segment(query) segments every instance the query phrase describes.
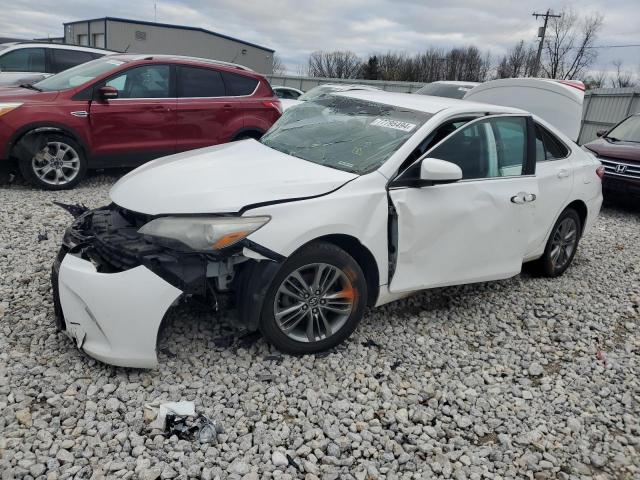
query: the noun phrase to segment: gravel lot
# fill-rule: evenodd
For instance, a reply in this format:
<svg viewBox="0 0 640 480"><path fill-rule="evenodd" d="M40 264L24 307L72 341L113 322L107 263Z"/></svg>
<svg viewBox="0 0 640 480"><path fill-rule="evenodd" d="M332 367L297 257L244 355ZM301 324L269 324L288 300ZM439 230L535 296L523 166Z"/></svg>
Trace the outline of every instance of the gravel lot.
<svg viewBox="0 0 640 480"><path fill-rule="evenodd" d="M0 467L2 478L204 478L254 479L497 478L640 478L640 210L605 208L595 228L583 240L572 267L561 279L547 280L525 274L506 281L430 291L370 312L350 342L328 355L297 358L280 355L256 336L235 339L227 346L231 329L197 306L179 306L160 342L160 368L156 371L120 369L100 364L81 353L54 327L49 278L50 266L70 216L50 203L54 199L96 207L108 202L108 187L118 178L113 175L95 175L74 191L57 193L37 191L23 185L0 186ZM197 410L222 423L226 431L215 446L149 434L143 407L147 402L193 399ZM38 243L38 234L46 232L49 238ZM286 453L297 466L287 465Z"/></svg>

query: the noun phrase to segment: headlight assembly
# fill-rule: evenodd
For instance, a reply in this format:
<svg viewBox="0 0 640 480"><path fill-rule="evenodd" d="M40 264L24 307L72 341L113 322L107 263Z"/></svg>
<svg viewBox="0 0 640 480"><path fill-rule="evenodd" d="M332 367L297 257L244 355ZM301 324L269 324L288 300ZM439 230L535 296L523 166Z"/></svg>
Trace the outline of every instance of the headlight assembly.
<svg viewBox="0 0 640 480"><path fill-rule="evenodd" d="M230 246L240 241L263 226L271 219L267 216L253 217L181 217L169 216L155 219L144 225L137 231L141 234L178 241L196 251L216 251Z"/></svg>
<svg viewBox="0 0 640 480"><path fill-rule="evenodd" d="M0 103L0 116L2 116L21 106L23 104L21 103Z"/></svg>

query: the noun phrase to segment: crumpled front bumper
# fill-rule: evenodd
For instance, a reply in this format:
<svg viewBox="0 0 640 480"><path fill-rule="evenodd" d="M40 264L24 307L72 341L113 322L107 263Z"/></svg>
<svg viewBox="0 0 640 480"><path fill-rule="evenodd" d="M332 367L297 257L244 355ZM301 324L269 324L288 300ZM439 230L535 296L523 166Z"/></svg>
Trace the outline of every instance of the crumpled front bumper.
<svg viewBox="0 0 640 480"><path fill-rule="evenodd" d="M143 266L115 273L99 273L91 262L67 252L57 269L54 265L54 277L58 268L57 281L53 282L58 295L67 335L74 340L77 346L91 356L103 362L118 366L148 368L157 366L156 346L158 330L166 311L184 293Z"/></svg>

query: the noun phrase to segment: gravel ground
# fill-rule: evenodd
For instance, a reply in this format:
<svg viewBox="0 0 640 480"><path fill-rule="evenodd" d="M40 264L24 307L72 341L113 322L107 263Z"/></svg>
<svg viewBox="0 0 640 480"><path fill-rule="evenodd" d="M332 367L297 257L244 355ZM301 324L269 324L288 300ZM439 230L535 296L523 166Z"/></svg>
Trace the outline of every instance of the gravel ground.
<svg viewBox="0 0 640 480"><path fill-rule="evenodd" d="M117 178L113 175L95 175L74 191L57 193L37 191L22 185L0 186L0 467L2 478L208 478L250 479L501 478L640 478L640 211L610 207L604 210L595 228L583 240L572 267L562 278L547 280L525 274L506 281L433 290L370 312L350 342L326 355L297 358L281 355L256 336L229 339L230 328L198 307L185 305L175 310L160 343L160 368L156 371L121 369L100 364L81 353L54 326L49 277L50 266L70 217L50 203L53 199L96 207L108 202L107 189ZM215 446L150 434L144 414L145 402L193 399L197 410L221 422L225 429ZM48 239L38 242L38 234L47 232Z"/></svg>

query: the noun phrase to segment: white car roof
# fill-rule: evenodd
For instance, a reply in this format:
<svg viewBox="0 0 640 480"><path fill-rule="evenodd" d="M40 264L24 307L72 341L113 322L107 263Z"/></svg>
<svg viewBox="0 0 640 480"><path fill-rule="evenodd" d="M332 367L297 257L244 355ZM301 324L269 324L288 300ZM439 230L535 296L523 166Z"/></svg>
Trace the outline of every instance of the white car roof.
<svg viewBox="0 0 640 480"><path fill-rule="evenodd" d="M100 48L95 48L83 46L45 42L26 42L12 42L0 44L8 48L2 52L7 52L11 50L22 48L50 48L71 50L78 51L83 51L95 53L100 53L106 55L117 52Z"/></svg>
<svg viewBox="0 0 640 480"><path fill-rule="evenodd" d="M420 111L433 114L447 109L462 113L467 112L484 112L501 113L526 114L527 112L519 109L463 100L425 95L416 95L412 94L381 91L353 90L345 92L333 93L333 95L337 95L360 99L388 105Z"/></svg>

